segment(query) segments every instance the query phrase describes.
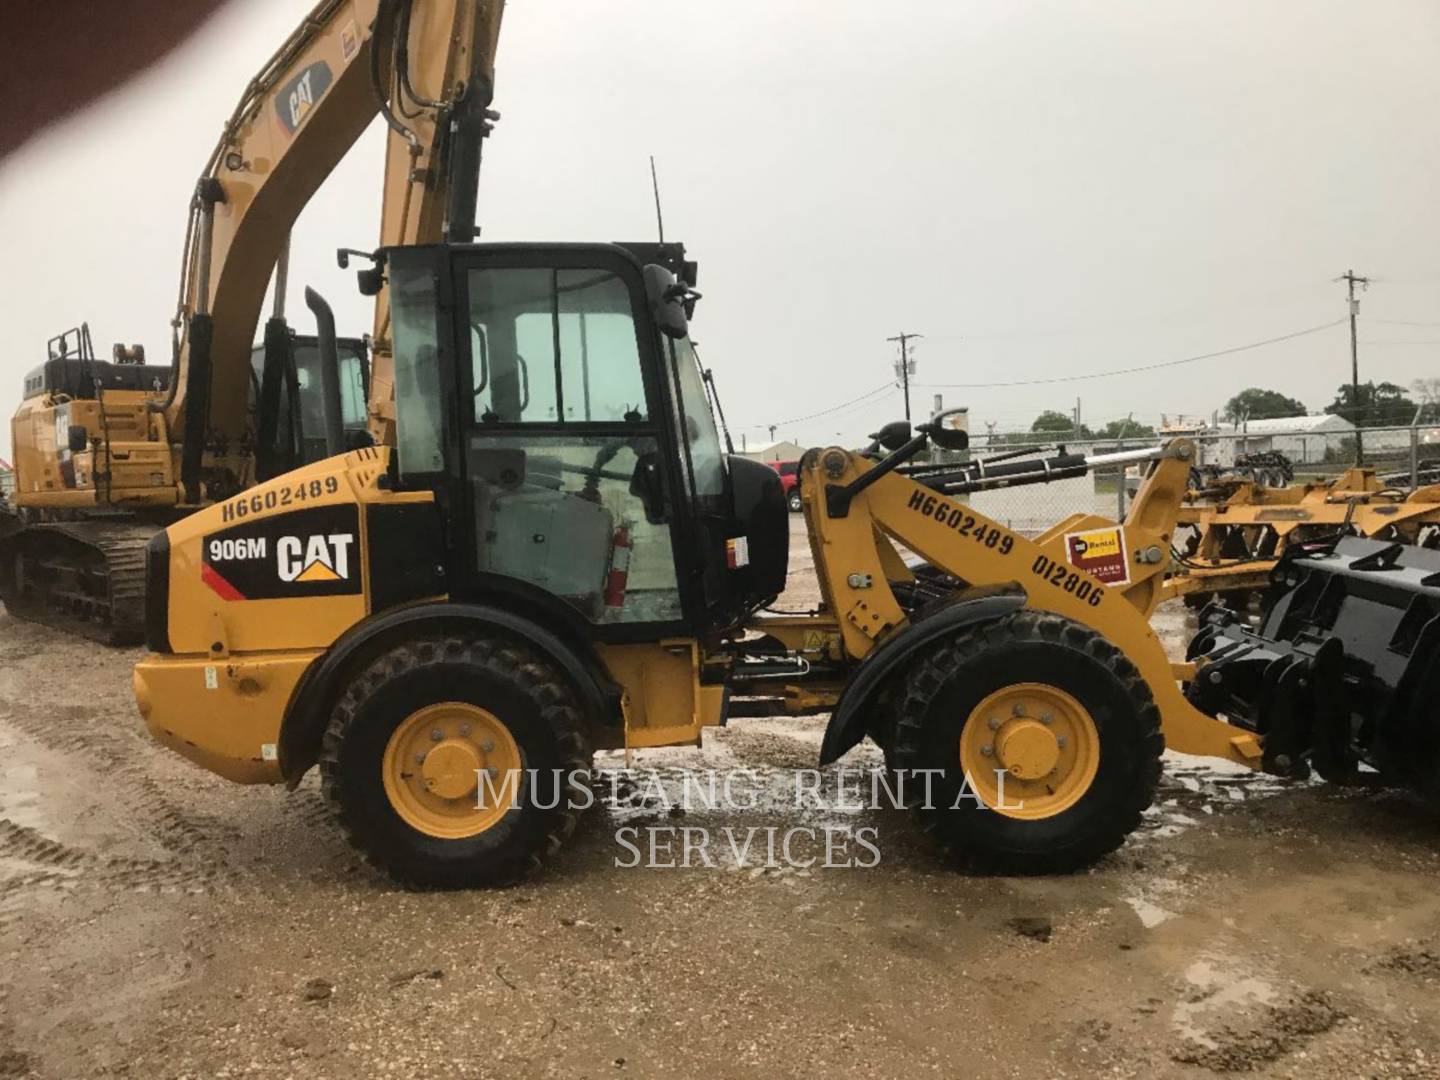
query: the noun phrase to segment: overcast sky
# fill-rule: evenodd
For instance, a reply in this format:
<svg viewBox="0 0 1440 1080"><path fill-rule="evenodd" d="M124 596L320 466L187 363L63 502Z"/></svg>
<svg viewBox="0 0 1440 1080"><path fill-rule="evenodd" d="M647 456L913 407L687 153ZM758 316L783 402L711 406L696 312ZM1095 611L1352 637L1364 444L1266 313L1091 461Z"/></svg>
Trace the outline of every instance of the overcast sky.
<svg viewBox="0 0 1440 1080"><path fill-rule="evenodd" d="M921 332L914 403L927 412L934 392L971 408L972 430L1025 428L1041 409L1081 407L1086 423L1210 412L1248 384L1279 389L1319 411L1349 374L1348 331L1343 326L1205 363L1074 383L1033 382L1157 363L1272 338L1344 317L1341 274L1349 267L1376 279L1362 306L1362 377L1403 382L1440 373L1440 6L1432 0L1109 0L1038 3L1019 0L731 0L723 5L643 0L509 0L498 61L496 106L504 118L487 148L479 211L487 240L653 239L648 154L658 158L668 238L684 240L700 264L703 299L692 330L717 378L737 442L790 436L803 443L851 442L902 410L898 391L878 392L893 376L894 333ZM188 198L205 157L245 83L311 5L304 0L236 0L175 55L95 108L41 137L0 166L1 301L8 344L0 369L0 409L13 413L24 372L43 360L45 339L84 319L103 354L114 340L137 341L164 363ZM299 293L310 283L332 298L344 333L369 330L369 306L332 259L336 246L372 247L378 226L382 139L373 128L329 180L296 227L290 289L297 327L311 332ZM811 420L792 421L876 390L876 397ZM1031 383L1025 386L936 389L936 384Z"/></svg>

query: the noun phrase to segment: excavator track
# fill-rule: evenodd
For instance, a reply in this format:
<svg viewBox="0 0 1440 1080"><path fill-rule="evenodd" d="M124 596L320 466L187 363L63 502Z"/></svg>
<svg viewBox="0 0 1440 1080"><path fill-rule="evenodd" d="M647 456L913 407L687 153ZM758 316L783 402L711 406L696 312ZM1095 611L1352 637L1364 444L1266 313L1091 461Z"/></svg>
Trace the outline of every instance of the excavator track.
<svg viewBox="0 0 1440 1080"><path fill-rule="evenodd" d="M11 615L113 645L134 645L144 640L145 547L160 527L128 519L117 521L36 522L0 539L0 598Z"/></svg>

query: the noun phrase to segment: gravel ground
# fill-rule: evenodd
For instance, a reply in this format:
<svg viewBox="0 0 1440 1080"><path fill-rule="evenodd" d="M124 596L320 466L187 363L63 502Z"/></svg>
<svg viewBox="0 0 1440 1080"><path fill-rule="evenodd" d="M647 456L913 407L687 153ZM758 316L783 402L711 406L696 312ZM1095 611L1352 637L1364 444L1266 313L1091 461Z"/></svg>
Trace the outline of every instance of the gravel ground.
<svg viewBox="0 0 1440 1080"><path fill-rule="evenodd" d="M230 786L151 744L139 726L128 687L136 652L105 650L0 616L0 1077L511 1076L1206 1076L1218 1073L1319 1077L1440 1077L1440 826L1404 796L1281 783L1172 754L1157 804L1129 844L1086 875L1045 879L971 878L949 871L896 811L802 805L778 793L748 811L677 805L683 770L744 766L780 793L795 769L813 766L824 719L743 721L708 734L701 750L644 751L632 763L661 777L672 808L644 783L588 815L568 848L541 877L502 891L436 894L401 890L369 870L337 838L312 776L295 793ZM792 863L711 850L711 866L630 869L618 828L874 830L877 866L800 867L824 842L800 836ZM798 599L814 593L805 550L794 551ZM1160 615L1167 645L1184 642L1183 612ZM879 761L868 744L845 760L853 771Z"/></svg>

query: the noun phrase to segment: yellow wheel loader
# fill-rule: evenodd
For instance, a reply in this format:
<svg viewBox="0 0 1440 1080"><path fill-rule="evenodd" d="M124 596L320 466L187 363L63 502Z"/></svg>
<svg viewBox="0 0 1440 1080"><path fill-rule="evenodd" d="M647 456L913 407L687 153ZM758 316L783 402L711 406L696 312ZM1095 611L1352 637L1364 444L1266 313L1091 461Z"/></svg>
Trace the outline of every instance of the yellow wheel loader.
<svg viewBox="0 0 1440 1080"><path fill-rule="evenodd" d="M813 448L800 461L800 496L823 599L812 614L766 614L786 582L789 513L778 476L766 466L725 454L688 333L697 272L678 246L579 244L398 246L376 252L394 307L396 446L362 448L273 479L172 525L148 546L146 623L150 653L134 670L138 708L158 741L240 783L295 783L316 764L342 830L369 858L401 881L457 887L509 880L550 856L573 830L595 749L698 744L704 728L740 715L830 712L820 762L831 763L868 737L877 742L918 825L964 867L1011 873L1075 871L1120 846L1152 799L1164 747L1298 775L1321 746L1350 761L1380 745L1352 731L1347 690L1389 681L1396 715L1411 723L1410 697L1430 689L1440 591L1417 570L1389 575L1418 607L1396 606L1395 648L1413 652L1415 683L1402 686L1400 653L1379 677L1359 663L1342 591L1347 577L1363 578L1368 618L1387 572L1349 569L1355 557L1326 550L1286 556L1275 584L1295 601L1263 640L1216 618L1190 661L1172 665L1148 620L1160 598L1194 450L1185 439L1125 457L1149 466L1123 523L1079 514L1030 539L975 511L963 498L977 489L1082 475L1099 462L1075 455L932 466L925 448L962 449L966 437L943 422L888 425L866 451ZM1312 722L1315 685L1331 696L1321 729ZM1403 728L1379 725L1402 746Z"/></svg>

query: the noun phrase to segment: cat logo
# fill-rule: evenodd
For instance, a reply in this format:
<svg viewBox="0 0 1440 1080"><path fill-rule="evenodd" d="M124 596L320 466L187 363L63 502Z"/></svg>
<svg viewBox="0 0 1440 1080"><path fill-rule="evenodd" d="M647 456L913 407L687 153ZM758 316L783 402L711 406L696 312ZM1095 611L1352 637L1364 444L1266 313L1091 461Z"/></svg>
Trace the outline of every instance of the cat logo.
<svg viewBox="0 0 1440 1080"><path fill-rule="evenodd" d="M351 534L341 533L326 535L312 535L303 540L297 536L283 536L276 541L277 570L281 581L311 583L344 581L349 575L349 553L355 537Z"/></svg>
<svg viewBox="0 0 1440 1080"><path fill-rule="evenodd" d="M277 94L276 107L278 116L287 133L293 134L332 84L333 78L330 68L323 60L311 64L282 86Z"/></svg>
<svg viewBox="0 0 1440 1080"><path fill-rule="evenodd" d="M203 538L201 553L201 582L225 601L247 601L361 594L363 588L360 558L358 508L352 504L312 507L240 522Z"/></svg>

